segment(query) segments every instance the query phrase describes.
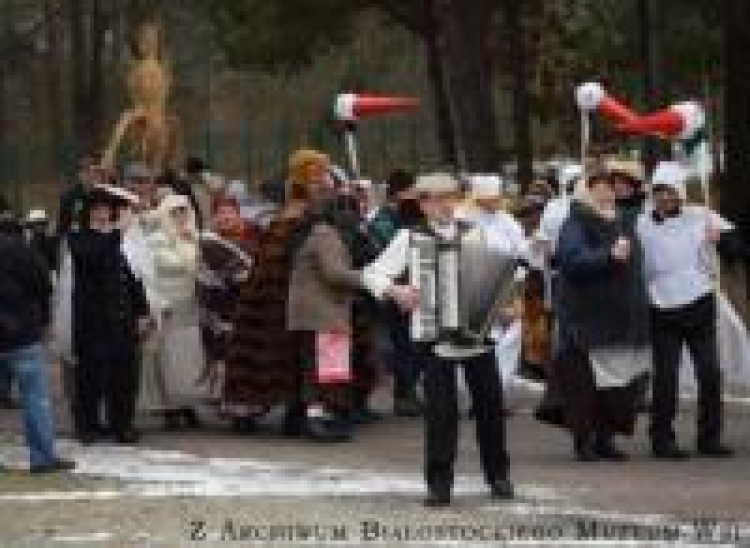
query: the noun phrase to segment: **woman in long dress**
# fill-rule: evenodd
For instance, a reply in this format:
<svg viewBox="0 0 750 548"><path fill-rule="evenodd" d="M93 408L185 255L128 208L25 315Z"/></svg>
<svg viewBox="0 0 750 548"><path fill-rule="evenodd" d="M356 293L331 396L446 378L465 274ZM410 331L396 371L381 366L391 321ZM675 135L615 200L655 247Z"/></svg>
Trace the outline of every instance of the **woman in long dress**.
<svg viewBox="0 0 750 548"><path fill-rule="evenodd" d="M588 178L586 193L571 203L570 215L563 225L558 242L556 256L559 267L559 297L556 304L559 327L559 344L547 386L560 398L562 424L572 431L577 459L582 461L603 460L623 461L628 457L613 444L614 435L632 435L645 388L650 361L648 302L642 264L642 252L632 230L617 213L614 188L607 173L597 173Z"/></svg>
<svg viewBox="0 0 750 548"><path fill-rule="evenodd" d="M256 429L256 420L274 406L281 405L287 406L283 432L292 436L301 433L304 421L304 408L301 401L302 374L299 366L300 340L298 334L287 329L287 308L291 272L293 243L300 229L303 215L309 199L309 193L304 183L307 178L307 167L291 162L289 173L289 181L285 191L286 202L259 239L249 279L241 284L229 318L235 327L226 352L224 380L221 399L221 411L231 419L236 430L244 433Z"/></svg>
<svg viewBox="0 0 750 548"><path fill-rule="evenodd" d="M195 217L187 197L180 195L166 195L157 210L158 229L148 237L155 268L155 291L160 302L159 319L160 325L158 359L163 382L165 415L168 427L177 426L181 417L191 426L197 426L198 420L195 407L209 398L207 386L201 382L201 375L205 367L205 354L201 339L198 302L196 288L199 265L199 245Z"/></svg>

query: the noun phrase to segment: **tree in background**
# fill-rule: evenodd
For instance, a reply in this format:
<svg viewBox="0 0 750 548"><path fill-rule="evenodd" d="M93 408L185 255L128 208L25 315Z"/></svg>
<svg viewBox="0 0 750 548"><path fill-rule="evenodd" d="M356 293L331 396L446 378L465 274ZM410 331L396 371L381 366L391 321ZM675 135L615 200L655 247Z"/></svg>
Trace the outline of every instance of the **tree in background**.
<svg viewBox="0 0 750 548"><path fill-rule="evenodd" d="M724 21L725 91L725 168L720 189L720 199L723 213L741 229L746 243L750 241L750 100L750 65L747 58L747 53L750 49L750 36L746 23L750 18L750 3L743 0L724 0L722 4ZM745 317L748 317L747 300L750 293L750 266L746 260L744 276Z"/></svg>

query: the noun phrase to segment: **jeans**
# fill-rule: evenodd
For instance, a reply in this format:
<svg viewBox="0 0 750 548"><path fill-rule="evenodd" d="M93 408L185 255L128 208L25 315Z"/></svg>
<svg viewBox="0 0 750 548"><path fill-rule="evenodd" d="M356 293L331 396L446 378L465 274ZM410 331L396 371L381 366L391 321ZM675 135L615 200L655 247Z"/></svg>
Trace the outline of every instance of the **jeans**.
<svg viewBox="0 0 750 548"><path fill-rule="evenodd" d="M30 452L30 463L31 467L48 465L54 462L57 458L54 446L54 429L52 417L52 407L47 380L47 367L46 351L42 344L37 343L30 346L0 353L0 368L12 367L12 372L18 383L23 411L24 431L27 445Z"/></svg>

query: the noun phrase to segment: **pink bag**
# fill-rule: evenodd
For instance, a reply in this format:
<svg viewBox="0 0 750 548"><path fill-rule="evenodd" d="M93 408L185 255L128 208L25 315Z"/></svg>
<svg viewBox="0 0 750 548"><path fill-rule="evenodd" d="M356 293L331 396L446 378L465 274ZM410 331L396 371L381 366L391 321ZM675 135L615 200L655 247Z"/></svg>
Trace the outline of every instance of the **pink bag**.
<svg viewBox="0 0 750 548"><path fill-rule="evenodd" d="M351 347L351 337L350 333L342 331L316 333L316 379L319 384L329 384L346 383L352 381L352 375L350 359Z"/></svg>

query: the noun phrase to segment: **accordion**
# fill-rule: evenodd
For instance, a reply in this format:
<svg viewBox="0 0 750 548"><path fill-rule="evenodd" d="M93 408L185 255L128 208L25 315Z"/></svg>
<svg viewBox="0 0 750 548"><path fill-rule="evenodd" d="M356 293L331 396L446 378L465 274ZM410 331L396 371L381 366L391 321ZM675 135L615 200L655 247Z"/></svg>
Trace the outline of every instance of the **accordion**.
<svg viewBox="0 0 750 548"><path fill-rule="evenodd" d="M410 283L420 291L420 303L411 316L411 337L415 342L434 343L448 343L462 348L485 344L502 308L511 300L516 287L515 276L519 262L516 257L490 248L480 229L460 231L454 240L446 240L427 232L413 231L411 235L409 265Z"/></svg>

